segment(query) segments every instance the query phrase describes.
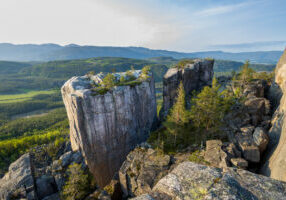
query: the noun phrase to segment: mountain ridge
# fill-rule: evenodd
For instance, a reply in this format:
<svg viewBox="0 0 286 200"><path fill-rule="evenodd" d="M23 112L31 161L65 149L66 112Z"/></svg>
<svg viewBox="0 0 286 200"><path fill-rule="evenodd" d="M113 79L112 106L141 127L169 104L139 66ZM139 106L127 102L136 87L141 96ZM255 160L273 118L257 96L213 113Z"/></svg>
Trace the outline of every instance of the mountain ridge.
<svg viewBox="0 0 286 200"><path fill-rule="evenodd" d="M135 47L131 46L127 47L103 46L99 46L85 45L81 46L76 44L71 44L63 46L56 44L49 43L47 44L22 44L0 43L0 60L7 61L19 61L23 62L32 61L48 61L59 60L82 59L96 57L120 57L141 59L145 59L155 57L172 57L177 59L188 58L200 58L211 57L215 59L220 59L238 61L242 61L249 60L254 63L263 63L272 64L277 62L283 51L268 51L246 52L233 53L221 51L209 51L193 52L189 53L165 50L158 50L141 47Z"/></svg>

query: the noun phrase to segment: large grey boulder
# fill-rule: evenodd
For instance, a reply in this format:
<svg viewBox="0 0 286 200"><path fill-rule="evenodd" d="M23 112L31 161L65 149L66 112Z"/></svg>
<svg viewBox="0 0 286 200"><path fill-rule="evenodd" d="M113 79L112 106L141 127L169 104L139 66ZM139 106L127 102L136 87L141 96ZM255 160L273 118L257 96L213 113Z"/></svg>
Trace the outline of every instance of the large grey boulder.
<svg viewBox="0 0 286 200"><path fill-rule="evenodd" d="M9 170L1 180L0 178L0 199L6 200L15 199L25 198L29 200L33 200L37 198L35 192L34 180L32 174L32 172L30 154L28 153L20 157L20 158L10 165Z"/></svg>
<svg viewBox="0 0 286 200"><path fill-rule="evenodd" d="M223 145L221 140L210 140L206 141L206 150L204 154L204 158L210 165L215 167L224 168L229 166L227 158L228 157L227 153L222 150L222 145Z"/></svg>
<svg viewBox="0 0 286 200"><path fill-rule="evenodd" d="M38 197L39 199L43 199L43 198L51 195L57 192L58 191L57 188L54 178L55 177L49 176L44 175L42 176L36 180L37 191Z"/></svg>
<svg viewBox="0 0 286 200"><path fill-rule="evenodd" d="M204 86L211 85L212 80L213 76L213 68L214 60L210 60L206 59L204 60L196 59L193 64L187 64L182 68L178 67L170 68L164 76L163 83L163 103L162 108L160 112L160 118L164 118L167 115L168 111L173 105L177 95L177 88L182 80L187 98L194 90L198 91L201 90Z"/></svg>
<svg viewBox="0 0 286 200"><path fill-rule="evenodd" d="M97 83L102 79L102 74L88 78L87 76L79 77L73 77L65 83L61 90L69 121L70 127L70 137L73 150L80 150L84 157L90 170L93 174L100 186L104 186L109 183L114 174L120 167L129 152L138 144L144 141L148 138L150 130L153 128L157 120L156 100L154 79L152 75L146 80L139 84L120 86L116 86L104 94L97 94L92 91L91 79ZM121 76L117 72L116 77ZM141 71L135 73L140 75Z"/></svg>
<svg viewBox="0 0 286 200"><path fill-rule="evenodd" d="M286 183L275 180L240 169L229 168L224 170L193 163L191 162L185 162L178 165L174 170L159 181L148 195L145 194L133 199L175 199L179 200L192 199L227 200L280 200L285 199L286 191Z"/></svg>
<svg viewBox="0 0 286 200"><path fill-rule="evenodd" d="M264 165L261 170L262 174L269 176L275 179L280 180L286 181L286 124L285 122L286 118L284 117L286 110L286 54L286 50L285 50L276 67L275 72L275 82L281 90L283 95L280 100L280 104L274 114L272 120L272 126L268 134L270 141L268 147L266 151L266 161Z"/></svg>
<svg viewBox="0 0 286 200"><path fill-rule="evenodd" d="M268 135L267 135L265 130L261 127L257 127L254 132L253 134L253 138L255 143L259 148L260 149L260 153L263 153L267 147L268 143L269 143L269 139Z"/></svg>
<svg viewBox="0 0 286 200"><path fill-rule="evenodd" d="M150 192L157 181L165 175L166 175L171 165L171 159L169 155L162 155L150 148L149 149L141 148L137 148L129 153L126 160L122 165L119 171L119 178L122 192L124 197L132 197L140 195L146 193Z"/></svg>

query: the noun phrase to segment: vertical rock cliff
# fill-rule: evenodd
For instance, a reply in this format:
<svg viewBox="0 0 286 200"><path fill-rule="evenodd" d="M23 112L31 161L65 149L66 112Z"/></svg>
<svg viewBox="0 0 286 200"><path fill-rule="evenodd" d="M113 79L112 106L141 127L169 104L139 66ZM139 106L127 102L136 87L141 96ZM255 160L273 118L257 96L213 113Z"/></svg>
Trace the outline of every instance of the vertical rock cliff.
<svg viewBox="0 0 286 200"><path fill-rule="evenodd" d="M267 158L265 163L261 170L262 174L269 176L274 179L286 181L286 120L284 116L286 112L286 50L285 50L276 67L275 72L275 82L271 88L269 96L275 101L277 102L277 96L280 100L280 103L274 114L272 118L272 126L268 134L270 140L270 144L267 150ZM282 98L280 99L279 91L282 90Z"/></svg>
<svg viewBox="0 0 286 200"><path fill-rule="evenodd" d="M62 95L69 119L70 129L70 137L73 150L81 150L91 171L100 186L104 186L108 184L114 174L120 167L129 152L138 144L146 140L150 131L154 126L157 120L157 114L154 79L150 73L150 78L135 84L125 84L122 86L116 86L112 88L104 94L95 93L91 83L99 85L104 75L100 74L95 76L89 77L85 76L81 77L74 77L67 81L62 88ZM124 73L116 73L115 76L119 80L121 76L125 76ZM135 76L139 77L142 71L136 71Z"/></svg>
<svg viewBox="0 0 286 200"><path fill-rule="evenodd" d="M185 66L181 67L178 66L170 69L167 72L164 76L163 83L163 103L162 108L160 112L160 118L164 118L168 113L168 111L173 105L177 95L177 89L181 80L183 83L187 98L190 93L195 90L197 91L201 90L204 86L211 85L212 80L213 76L213 68L214 60L208 59L203 60L197 59L190 63L186 63Z"/></svg>

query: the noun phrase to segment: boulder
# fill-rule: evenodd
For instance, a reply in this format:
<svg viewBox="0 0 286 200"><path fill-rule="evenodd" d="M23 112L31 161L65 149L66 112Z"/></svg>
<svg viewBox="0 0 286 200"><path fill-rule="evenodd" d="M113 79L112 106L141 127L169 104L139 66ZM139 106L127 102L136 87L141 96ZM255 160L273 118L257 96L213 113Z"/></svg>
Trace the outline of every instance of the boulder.
<svg viewBox="0 0 286 200"><path fill-rule="evenodd" d="M233 165L234 166L238 168L245 169L248 167L248 163L245 159L241 158L231 158L231 162Z"/></svg>
<svg viewBox="0 0 286 200"><path fill-rule="evenodd" d="M242 87L244 87L243 94L248 98L253 97L264 98L265 96L265 92L267 88L267 82L264 80L257 80L246 84Z"/></svg>
<svg viewBox="0 0 286 200"><path fill-rule="evenodd" d="M60 197L61 196L57 193L54 194L46 197L42 200L61 200Z"/></svg>
<svg viewBox="0 0 286 200"><path fill-rule="evenodd" d="M227 154L222 150L222 141L218 140L209 140L207 141L206 142L206 150L204 154L204 160L211 164L210 165L215 167L224 168L228 166Z"/></svg>
<svg viewBox="0 0 286 200"><path fill-rule="evenodd" d="M248 99L247 99L244 104L246 108L247 113L250 114L252 121L252 125L257 126L262 120L264 115L268 115L270 112L270 104L268 100L264 98L259 98L253 97Z"/></svg>
<svg viewBox="0 0 286 200"><path fill-rule="evenodd" d="M198 91L202 89L204 86L211 85L212 80L213 76L213 68L214 60L209 60L205 59L205 60L196 59L193 64L187 64L182 68L178 67L170 68L164 76L163 81L163 103L162 108L160 112L160 118L163 119L167 115L169 110L173 105L177 95L177 89L181 81L182 81L186 94L187 99L194 90Z"/></svg>
<svg viewBox="0 0 286 200"><path fill-rule="evenodd" d="M61 163L62 167L67 167L70 163L73 155L72 151L70 151L62 155L59 159Z"/></svg>
<svg viewBox="0 0 286 200"><path fill-rule="evenodd" d="M25 198L29 200L36 200L37 198L35 193L34 178L33 180L30 155L31 154L27 153L23 155L9 166L9 170L1 180L0 178L0 199L16 199Z"/></svg>
<svg viewBox="0 0 286 200"><path fill-rule="evenodd" d="M158 182L154 187L151 192L135 198L137 200L145 200L154 199L158 200L173 199L181 200L190 199L210 199L214 200L231 199L236 199L240 200L249 199L285 199L286 189L286 183L275 180L240 169L229 168L224 170L193 163L191 162L185 162L180 164L170 173L160 180Z"/></svg>
<svg viewBox="0 0 286 200"><path fill-rule="evenodd" d="M263 153L267 147L269 140L269 139L268 135L267 135L265 130L261 127L257 127L254 132L253 135L253 139L256 145L259 147L260 153Z"/></svg>
<svg viewBox="0 0 286 200"><path fill-rule="evenodd" d="M260 161L260 152L259 148L254 142L252 134L254 127L250 126L240 129L245 132L240 132L236 134L235 139L236 137L236 142L238 145L241 151L244 158L248 161L252 162L256 162L256 163Z"/></svg>
<svg viewBox="0 0 286 200"><path fill-rule="evenodd" d="M170 156L160 154L152 149L144 149L140 148L137 148L128 155L126 161L122 165L119 171L119 178L121 185L122 192L124 197L132 197L147 193L151 191L155 183L166 174L171 164L171 160Z"/></svg>
<svg viewBox="0 0 286 200"><path fill-rule="evenodd" d="M97 81L95 84L103 78L103 74L90 77L85 76L81 77L73 77L65 83L61 90L70 125L70 136L73 151L80 150L85 159L90 170L96 179L98 184L103 187L110 182L113 176L119 169L121 165L124 161L128 153L138 144L145 141L148 137L151 130L156 126L157 118L155 86L153 77L151 73L149 78L137 84L118 86L112 88L104 94L99 94L93 91L92 81ZM140 76L142 71L138 70L134 73L136 77ZM118 78L126 75L123 73L113 74Z"/></svg>
<svg viewBox="0 0 286 200"><path fill-rule="evenodd" d="M44 175L42 176L36 180L37 191L38 197L39 199L43 199L43 198L51 195L57 192L58 191L57 188L54 178L55 177L49 176Z"/></svg>
<svg viewBox="0 0 286 200"><path fill-rule="evenodd" d="M243 157L247 160L251 162L255 162L256 163L260 162L260 151L258 147L254 145L241 145L242 153L243 153Z"/></svg>

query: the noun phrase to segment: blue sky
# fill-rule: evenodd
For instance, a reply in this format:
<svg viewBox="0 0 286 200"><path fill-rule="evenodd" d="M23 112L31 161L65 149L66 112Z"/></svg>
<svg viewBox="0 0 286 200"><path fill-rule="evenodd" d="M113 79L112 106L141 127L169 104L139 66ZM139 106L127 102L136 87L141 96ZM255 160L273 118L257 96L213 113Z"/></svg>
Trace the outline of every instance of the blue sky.
<svg viewBox="0 0 286 200"><path fill-rule="evenodd" d="M22 43L56 43L65 45L71 43L83 45L118 46L142 46L157 49L164 49L189 52L196 51L218 50L231 51L281 50L286 46L286 0L280 0L164 0L49 0L0 0L0 21L1 27L0 42Z"/></svg>

